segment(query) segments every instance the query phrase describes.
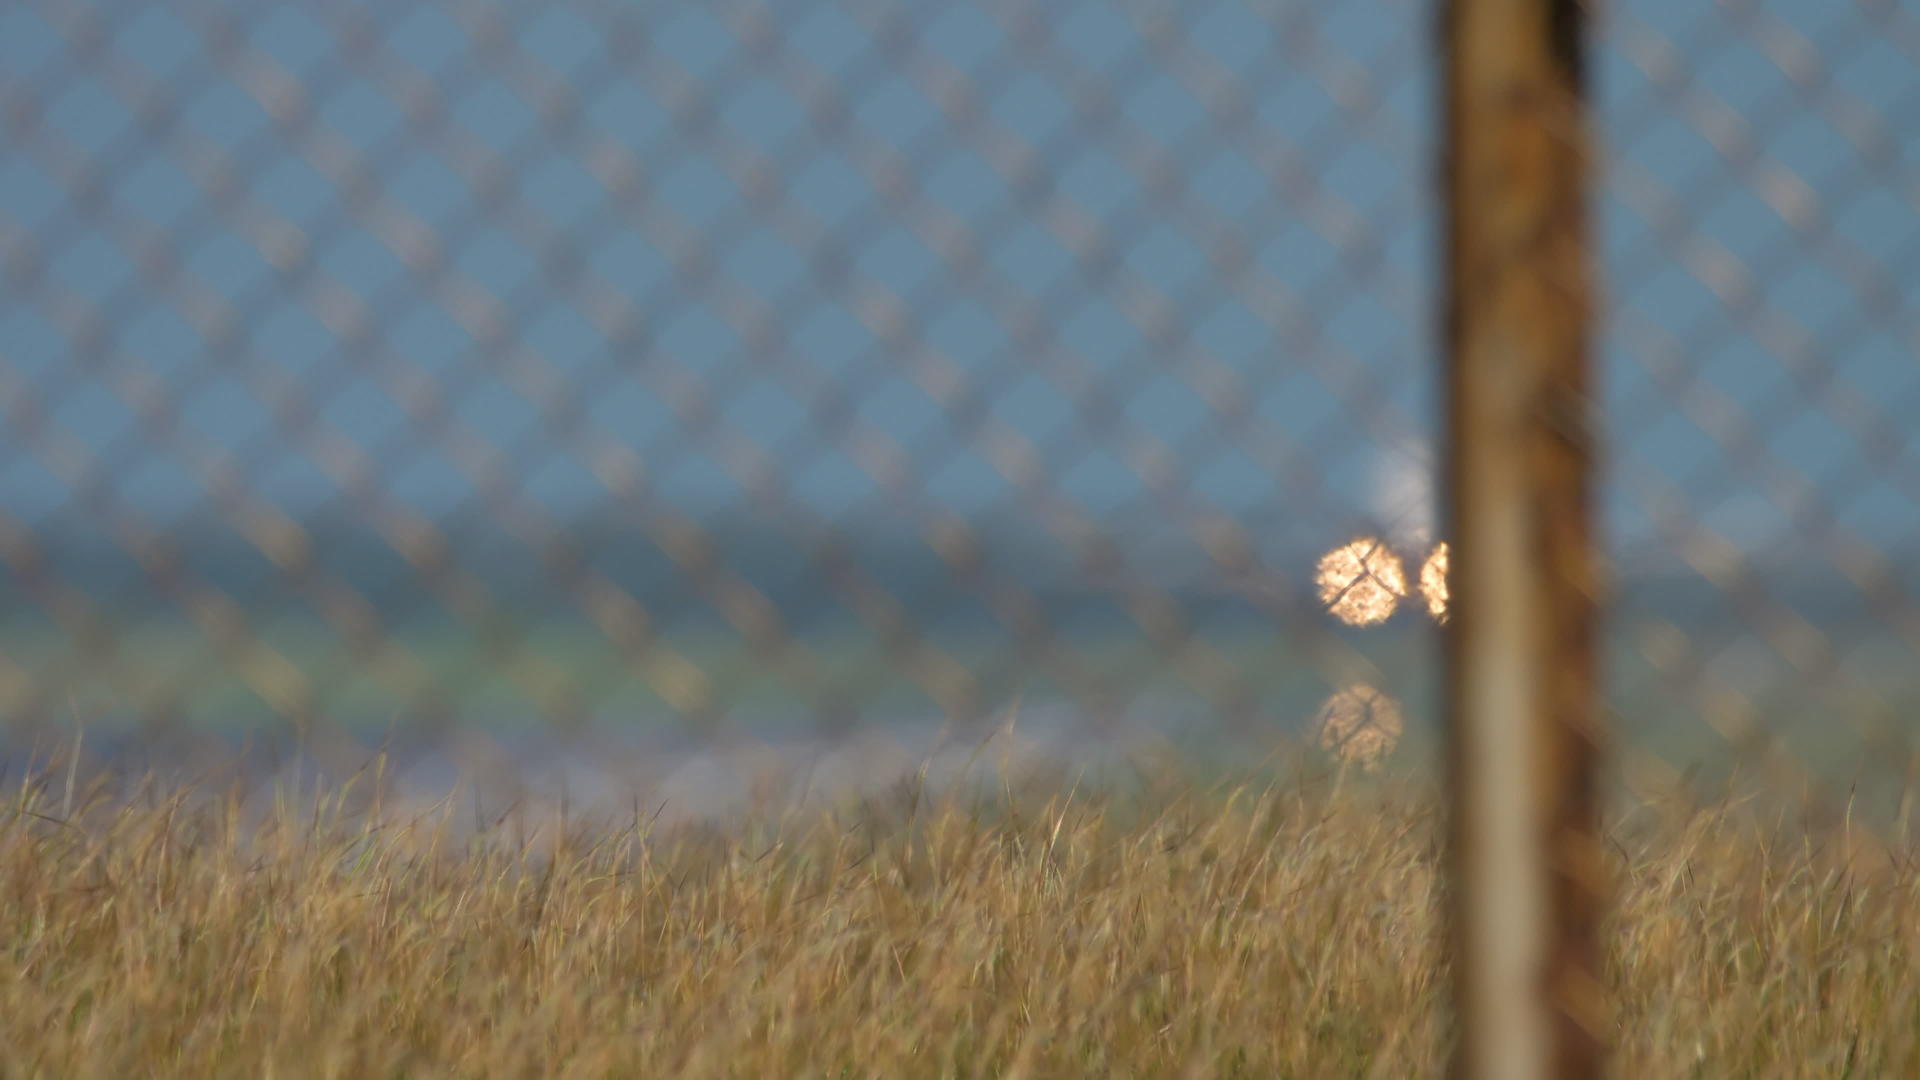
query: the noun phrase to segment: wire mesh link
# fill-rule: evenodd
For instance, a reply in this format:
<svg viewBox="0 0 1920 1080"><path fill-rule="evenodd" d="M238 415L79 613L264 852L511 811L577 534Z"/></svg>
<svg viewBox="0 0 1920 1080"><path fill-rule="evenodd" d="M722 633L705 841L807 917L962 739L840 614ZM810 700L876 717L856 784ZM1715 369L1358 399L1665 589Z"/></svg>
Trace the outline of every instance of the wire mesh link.
<svg viewBox="0 0 1920 1080"><path fill-rule="evenodd" d="M442 741L481 729L509 737L882 737L931 723L977 733L1011 717L1111 744L1141 724L1178 739L1204 731L1238 744L1301 731L1373 763L1421 726L1426 632L1402 576L1374 602L1415 612L1353 634L1323 604L1325 553L1387 534L1418 572L1430 531L1428 384L1420 26L1394 8L1331 17L1309 5L1200 4L1173 18L1149 8L810 4L631 10L423 5L182 5L129 20L104 7L23 4L6 15L6 423L0 549L9 571L6 712L15 735L77 721L144 746L196 734Z"/></svg>
<svg viewBox="0 0 1920 1080"><path fill-rule="evenodd" d="M1746 2L1688 15L1617 5L1606 22L1617 90L1605 111L1610 149L1611 400L1607 403L1619 577L1614 703L1630 770L1654 782L1681 767L1754 772L1806 797L1815 814L1856 813L1905 830L1917 656L1915 526L1920 523L1912 429L1901 418L1920 398L1913 316L1902 289L1920 255L1912 182L1915 20L1892 4L1832 8Z"/></svg>
<svg viewBox="0 0 1920 1080"><path fill-rule="evenodd" d="M1445 610L1432 513L1435 365L1430 11L1394 4L874 5L820 2L769 5L180 4L133 14L110 5L21 3L0 14L0 267L1 706L14 742L79 722L138 747L204 734L439 741L480 729L515 738L880 738L924 723L972 732L1054 719L1116 746L1137 727L1246 745L1289 732L1323 747L1418 762L1432 743L1432 634ZM1893 3L1815 7L1746 0L1703 8L1616 2L1600 17L1594 104L1605 160L1596 240L1605 251L1605 511L1617 589L1608 637L1614 750L1633 778L1764 757L1788 781L1843 796L1863 758L1903 771L1919 634L1913 318L1902 287L1919 261L1913 183L1920 22ZM1365 596L1379 607L1350 626L1338 609Z"/></svg>

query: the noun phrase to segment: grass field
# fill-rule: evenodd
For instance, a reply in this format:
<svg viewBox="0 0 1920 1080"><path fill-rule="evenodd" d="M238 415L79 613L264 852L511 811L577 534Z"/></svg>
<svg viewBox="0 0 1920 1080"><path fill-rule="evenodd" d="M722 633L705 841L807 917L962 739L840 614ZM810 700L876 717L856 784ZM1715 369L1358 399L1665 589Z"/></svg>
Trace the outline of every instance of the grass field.
<svg viewBox="0 0 1920 1080"><path fill-rule="evenodd" d="M1207 1077L1437 1076L1447 1048L1446 970L1440 948L1439 816L1430 785L1328 771L1305 756L1245 782L1205 782L1173 761L1146 762L1128 793L1033 776L941 791L906 782L885 795L788 812L772 801L743 817L666 827L639 805L622 819L465 822L456 799L431 807L387 805L370 776L312 798L225 786L90 780L55 763L13 782L0 822L0 1070L6 1076ZM1641 801L1609 822L1617 903L1610 929L1617 1076L1920 1076L1920 872L1885 841L1843 819L1811 825L1733 799L1702 806L1674 797Z"/></svg>

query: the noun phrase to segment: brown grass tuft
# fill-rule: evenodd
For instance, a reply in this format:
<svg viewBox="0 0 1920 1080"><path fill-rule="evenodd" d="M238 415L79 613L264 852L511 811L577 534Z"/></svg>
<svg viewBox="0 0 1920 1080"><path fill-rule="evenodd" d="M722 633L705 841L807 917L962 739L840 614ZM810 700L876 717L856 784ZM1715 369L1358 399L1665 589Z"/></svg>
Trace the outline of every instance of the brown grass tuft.
<svg viewBox="0 0 1920 1080"><path fill-rule="evenodd" d="M1445 982L1437 938L1437 817L1427 796L1353 780L1228 790L1176 789L1143 799L1091 794L900 800L734 824L651 829L642 814L624 823L547 825L550 856L454 832L450 811L410 819L349 811L338 797L246 825L239 795L150 789L127 800L84 795L64 820L60 780L28 783L0 814L0 1072L20 1076L1223 1077L1435 1075L1446 1048ZM1615 830L1621 895L1614 923L1620 1076L1920 1075L1920 875L1898 859L1848 860L1807 835L1790 843L1733 811L1647 817Z"/></svg>

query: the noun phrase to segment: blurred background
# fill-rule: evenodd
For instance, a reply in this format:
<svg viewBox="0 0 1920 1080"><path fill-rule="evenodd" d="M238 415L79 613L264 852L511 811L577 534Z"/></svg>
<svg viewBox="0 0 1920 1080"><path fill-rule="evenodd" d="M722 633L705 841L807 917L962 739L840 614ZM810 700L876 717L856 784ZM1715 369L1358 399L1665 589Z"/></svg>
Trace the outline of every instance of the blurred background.
<svg viewBox="0 0 1920 1080"><path fill-rule="evenodd" d="M1303 737L1329 760L1418 770L1435 762L1435 643L1445 598L1435 486L1439 363L1434 11L1424 3L1099 3L21 3L0 10L0 707L10 763L81 731L95 754L132 760L251 743L354 764L381 743L448 771L457 747L620 787L651 767L689 803L740 787L738 762L789 762L831 748L849 785L891 780L944 738L969 748L1011 722L1032 747L1078 765L1150 744L1235 763ZM1601 13L1590 77L1602 154L1595 227L1607 304L1598 345L1607 457L1602 509L1614 588L1605 643L1613 759L1624 779L1728 774L1752 760L1770 777L1841 797L1906 777L1920 698L1920 376L1912 282L1920 264L1920 17L1894 3L1615 1Z"/></svg>

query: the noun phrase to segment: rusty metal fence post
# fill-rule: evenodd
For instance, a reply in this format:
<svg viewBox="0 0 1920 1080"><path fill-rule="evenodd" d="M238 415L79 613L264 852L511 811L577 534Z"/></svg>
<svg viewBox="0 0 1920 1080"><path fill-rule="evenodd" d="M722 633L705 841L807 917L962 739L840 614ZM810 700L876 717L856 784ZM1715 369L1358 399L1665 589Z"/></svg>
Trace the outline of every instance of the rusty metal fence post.
<svg viewBox="0 0 1920 1080"><path fill-rule="evenodd" d="M1599 1075L1607 1025L1596 930L1603 887L1595 835L1597 565L1591 523L1593 445L1588 403L1590 297L1586 214L1587 158L1582 67L1584 12L1577 0L1451 0L1444 12L1446 256L1448 506L1456 609L1446 634L1452 835L1453 945L1458 1033L1455 1075L1485 1080Z"/></svg>

